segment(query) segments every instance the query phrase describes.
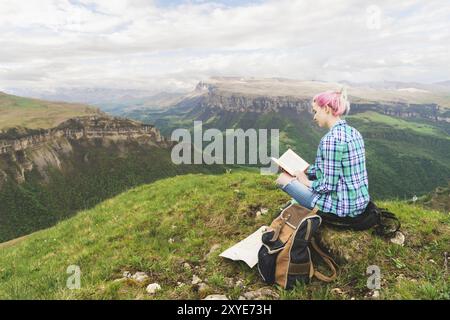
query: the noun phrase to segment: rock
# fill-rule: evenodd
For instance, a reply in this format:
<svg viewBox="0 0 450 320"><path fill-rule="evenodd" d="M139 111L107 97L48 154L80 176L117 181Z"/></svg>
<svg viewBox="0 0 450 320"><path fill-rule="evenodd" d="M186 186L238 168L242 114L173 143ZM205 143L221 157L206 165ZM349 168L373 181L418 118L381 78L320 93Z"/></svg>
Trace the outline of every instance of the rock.
<svg viewBox="0 0 450 320"><path fill-rule="evenodd" d="M255 217L260 217L262 213L260 212L262 211L257 211L255 215L257 216Z"/></svg>
<svg viewBox="0 0 450 320"><path fill-rule="evenodd" d="M177 282L177 287L181 287L185 285L185 284L181 282Z"/></svg>
<svg viewBox="0 0 450 320"><path fill-rule="evenodd" d="M267 214L269 210L266 208L261 208L260 213L261 211L262 216L263 215Z"/></svg>
<svg viewBox="0 0 450 320"><path fill-rule="evenodd" d="M146 289L147 293L151 294L155 294L158 290L161 290L161 286L157 283L151 283L153 284L149 284Z"/></svg>
<svg viewBox="0 0 450 320"><path fill-rule="evenodd" d="M224 279L224 281L227 287L233 287L235 286L233 278L228 278L228 277Z"/></svg>
<svg viewBox="0 0 450 320"><path fill-rule="evenodd" d="M193 269L192 268L189 263L185 262L183 265L184 269L189 270Z"/></svg>
<svg viewBox="0 0 450 320"><path fill-rule="evenodd" d="M132 276L131 272L127 271L124 271L123 273L123 277L126 278L131 278Z"/></svg>
<svg viewBox="0 0 450 320"><path fill-rule="evenodd" d="M238 280L235 285L237 287L241 289L245 288L244 284L242 280Z"/></svg>
<svg viewBox="0 0 450 320"><path fill-rule="evenodd" d="M202 278L201 280L197 275L193 275L192 284L192 285L196 285L202 282Z"/></svg>
<svg viewBox="0 0 450 320"><path fill-rule="evenodd" d="M268 298L277 299L279 298L279 295L275 292L270 289L266 288L260 288L260 289L253 291L251 291L244 293L244 297L249 300L260 300Z"/></svg>
<svg viewBox="0 0 450 320"><path fill-rule="evenodd" d="M148 280L149 278L149 276L144 272L136 272L131 278L137 282L142 283Z"/></svg>
<svg viewBox="0 0 450 320"><path fill-rule="evenodd" d="M406 279L404 274L400 274L395 278L398 280L402 280Z"/></svg>
<svg viewBox="0 0 450 320"><path fill-rule="evenodd" d="M395 244L403 246L405 241L405 236L399 231L397 231L394 237L390 239L391 242Z"/></svg>
<svg viewBox="0 0 450 320"><path fill-rule="evenodd" d="M204 256L208 259L211 255L211 254L220 249L221 245L220 247L220 244L214 244L210 249L210 250L206 256Z"/></svg>
<svg viewBox="0 0 450 320"><path fill-rule="evenodd" d="M379 299L380 295L380 291L379 290L375 290L371 292L367 295L366 294L366 298L373 300L375 300Z"/></svg>
<svg viewBox="0 0 450 320"><path fill-rule="evenodd" d="M171 238L167 241L171 244L175 242L176 241L172 238Z"/></svg>
<svg viewBox="0 0 450 320"><path fill-rule="evenodd" d="M239 296L238 300L247 300L245 297L241 296Z"/></svg>
<svg viewBox="0 0 450 320"><path fill-rule="evenodd" d="M210 288L207 284L203 283L200 283L198 286L198 292L200 299L206 297L210 290Z"/></svg>
<svg viewBox="0 0 450 320"><path fill-rule="evenodd" d="M214 295L209 295L202 300L229 300L225 295L213 294Z"/></svg>
<svg viewBox="0 0 450 320"><path fill-rule="evenodd" d="M338 288L334 288L331 290L331 294L332 293L340 295L344 294L345 293L341 290L343 289Z"/></svg>

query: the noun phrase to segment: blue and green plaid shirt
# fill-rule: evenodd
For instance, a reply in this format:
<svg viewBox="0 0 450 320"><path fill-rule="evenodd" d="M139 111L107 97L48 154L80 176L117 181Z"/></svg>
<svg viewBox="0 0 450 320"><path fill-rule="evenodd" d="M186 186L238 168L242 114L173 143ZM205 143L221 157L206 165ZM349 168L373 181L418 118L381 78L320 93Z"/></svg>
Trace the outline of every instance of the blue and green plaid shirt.
<svg viewBox="0 0 450 320"><path fill-rule="evenodd" d="M368 178L366 169L364 141L360 133L354 128L348 125L345 120L339 120L321 140L317 152L315 163L308 168L307 173L309 179L313 181L311 188L316 195L313 200L312 205L317 207L323 212L327 212L335 214L342 217L347 216L354 217L364 211L370 199L368 189Z"/></svg>

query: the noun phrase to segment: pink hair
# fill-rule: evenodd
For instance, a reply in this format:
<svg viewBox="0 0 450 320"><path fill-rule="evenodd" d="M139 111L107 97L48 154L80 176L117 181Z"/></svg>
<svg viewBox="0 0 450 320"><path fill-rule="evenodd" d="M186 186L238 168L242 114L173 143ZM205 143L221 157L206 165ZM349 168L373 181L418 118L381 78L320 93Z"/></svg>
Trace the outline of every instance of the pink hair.
<svg viewBox="0 0 450 320"><path fill-rule="evenodd" d="M317 94L313 99L313 102L316 102L319 107L323 108L328 105L332 110L332 114L335 116L339 116L345 113L346 115L350 109L350 104L347 98L346 92L344 88L344 91L338 92L332 91L328 91Z"/></svg>

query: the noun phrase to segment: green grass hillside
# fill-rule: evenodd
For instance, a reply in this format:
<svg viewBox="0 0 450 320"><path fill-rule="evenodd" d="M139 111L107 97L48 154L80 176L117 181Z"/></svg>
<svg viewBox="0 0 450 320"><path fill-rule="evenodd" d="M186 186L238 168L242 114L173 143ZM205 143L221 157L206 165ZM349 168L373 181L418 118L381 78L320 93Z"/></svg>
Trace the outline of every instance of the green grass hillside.
<svg viewBox="0 0 450 320"><path fill-rule="evenodd" d="M86 105L60 102L53 102L27 98L11 95L0 92L0 129L10 128L20 126L32 129L39 128L51 128L56 126L63 121L73 117L87 115L98 114L99 112L96 108L90 107Z"/></svg>
<svg viewBox="0 0 450 320"><path fill-rule="evenodd" d="M250 269L242 262L229 261L217 256L220 252L254 231L257 227L270 222L280 206L288 200L287 195L277 189L271 176L262 176L255 172L233 171L229 174L219 175L191 174L169 178L135 188L64 221L49 229L37 232L16 243L0 246L0 299L43 299L47 298L66 299L199 299L206 293L198 293L191 283L194 274L208 283L207 293L225 294L237 299L243 292L264 286L255 269ZM450 215L436 211L429 211L400 202L383 202L378 204L387 207L399 216L406 239L404 247L372 235L370 231L360 232L335 232L334 245L340 248L347 260L341 262L337 281L330 284L315 281L309 285L299 285L290 293L276 288L282 299L362 299L368 294L366 268L370 265L379 265L382 275L380 299L450 299L450 278L444 272L444 251L449 251L450 235ZM81 289L71 290L66 288L68 265L78 265L81 269ZM151 277L144 285L131 281L113 281L121 277L124 271L144 271ZM158 282L163 288L152 297L145 292L145 284ZM235 281L242 280L243 286L228 286L230 277ZM256 212L262 208L268 208L268 214L257 216ZM215 244L220 248L207 255ZM192 268L184 267L187 262ZM186 284L180 287L178 282Z"/></svg>

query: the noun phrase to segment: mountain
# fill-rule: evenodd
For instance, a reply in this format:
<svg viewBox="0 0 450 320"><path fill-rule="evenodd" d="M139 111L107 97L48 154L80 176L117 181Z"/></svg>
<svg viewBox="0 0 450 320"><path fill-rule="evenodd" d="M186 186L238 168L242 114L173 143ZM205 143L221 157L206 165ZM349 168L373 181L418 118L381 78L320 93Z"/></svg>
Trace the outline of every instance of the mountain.
<svg viewBox="0 0 450 320"><path fill-rule="evenodd" d="M434 84L440 86L450 87L450 80L446 80L446 81L435 82Z"/></svg>
<svg viewBox="0 0 450 320"><path fill-rule="evenodd" d="M64 101L74 103L84 103L98 107L103 111L115 115L120 115L131 110L145 108L153 109L158 108L163 108L167 106L176 104L181 97L183 97L184 93L174 92L157 92L150 90L127 89L107 88L89 88L78 87L74 88L55 88L51 90L23 89L10 89L11 92L23 96L35 97L49 101Z"/></svg>
<svg viewBox="0 0 450 320"><path fill-rule="evenodd" d="M205 167L172 164L170 155L172 143L164 138L156 128L131 120L100 115L71 118L50 129L31 129L20 127L12 128L0 132L0 205L0 241L6 241L55 224L80 210L89 208L104 200L132 187L158 179L188 172L224 172L219 166Z"/></svg>
<svg viewBox="0 0 450 320"><path fill-rule="evenodd" d="M448 107L448 98L442 93L427 94L420 92L350 86L347 91L352 102L350 115L346 117L347 121L361 132L365 139L370 192L372 197L376 199L399 198L403 199L424 194L440 185L446 185L450 178L450 111ZM206 81L200 82L194 90L185 96L179 103L164 111L134 110L123 115L153 124L159 129L163 135L169 136L174 129L185 128L192 129L194 120L202 120L204 128L217 128L223 131L228 128L280 129L280 152L285 151L288 147L293 148L309 162L314 161L318 143L327 130L318 127L312 122L311 101L314 94L326 90L340 88L340 84L315 81L301 81L277 78L273 79L255 79L216 77ZM442 105L435 101L443 101Z"/></svg>
<svg viewBox="0 0 450 320"><path fill-rule="evenodd" d="M234 299L266 286L261 282L256 269L249 269L244 263L225 260L218 254L260 227L269 223L288 199L287 195L275 187L273 178L256 173L233 170L230 174L216 175L192 174L161 180L132 189L89 210L83 211L51 228L0 246L0 299L199 299L208 294L224 294ZM290 292L272 286L272 296L282 299L366 299L374 293L367 288L367 268L373 264L381 269L380 299L449 299L450 282L444 268L444 255L450 241L450 216L437 211L427 210L399 201L378 202L400 218L405 239L403 246L375 236L369 231L355 232L334 230L321 227L321 243L329 249L339 265L337 280L328 284L316 281L309 285L298 285ZM66 285L73 272L68 266L80 267L80 289L70 290ZM133 274L138 271L146 273L149 277L141 282L123 277L126 272ZM162 288L154 295L146 294L146 284L157 282ZM204 284L201 288L191 283L194 275L199 277Z"/></svg>
<svg viewBox="0 0 450 320"><path fill-rule="evenodd" d="M140 98L131 97L127 96L117 100L100 102L96 104L104 111L114 115L121 115L138 110L162 110L166 109L171 106L177 104L185 95L181 93L160 92L153 95Z"/></svg>
<svg viewBox="0 0 450 320"><path fill-rule="evenodd" d="M43 90L37 89L32 89L10 88L9 91L22 96L36 97L50 101L62 101L91 104L97 104L105 102L122 101L125 99L132 99L141 98L154 95L155 93L150 90L127 89L113 88L102 88L64 87Z"/></svg>
<svg viewBox="0 0 450 320"><path fill-rule="evenodd" d="M96 108L81 104L61 102L53 102L35 99L25 98L0 92L0 130L10 127L23 126L31 129L40 128L51 128L72 117L90 115L96 115L103 114Z"/></svg>

